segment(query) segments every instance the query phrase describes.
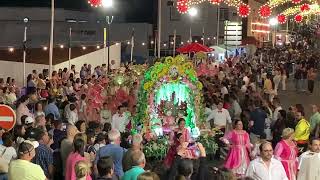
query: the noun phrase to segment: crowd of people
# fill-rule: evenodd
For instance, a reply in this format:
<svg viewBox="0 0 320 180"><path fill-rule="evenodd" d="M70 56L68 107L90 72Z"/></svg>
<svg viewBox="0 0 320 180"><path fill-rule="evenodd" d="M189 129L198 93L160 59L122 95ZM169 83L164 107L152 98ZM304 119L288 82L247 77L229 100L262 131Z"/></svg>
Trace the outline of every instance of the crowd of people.
<svg viewBox="0 0 320 180"><path fill-rule="evenodd" d="M87 180L94 179L102 180L111 179L135 180L182 179L206 180L213 179L301 180L320 179L319 168L312 164L320 162L320 114L318 105L312 105L312 115L308 118L305 113L305 108L309 108L308 104L295 104L286 109L282 105L278 93L287 91L288 78L293 75L296 91L312 93L317 75L317 54L287 48L258 49L255 55L232 57L220 63L207 59L197 63L198 78L202 82L205 107L205 128L218 128L225 134L216 137L219 148L213 157L218 164L216 168L207 161L213 158L207 156L205 147L192 138L183 117L173 120L167 157L159 164L146 158L143 152L143 146L146 141L144 134L130 134L132 117L134 117L139 85L139 78L129 87L114 89L110 80L118 73L129 73L131 64L116 69L113 60L109 73L106 64L92 69L90 64L84 64L77 73L74 66L53 72L50 79L47 74L34 71L28 75L26 87L19 87L12 78L8 77L6 81L0 78L0 103L5 104L16 110L16 124L12 130L0 129L0 179L43 179ZM121 102L111 102L120 96L119 89L122 97Z"/></svg>

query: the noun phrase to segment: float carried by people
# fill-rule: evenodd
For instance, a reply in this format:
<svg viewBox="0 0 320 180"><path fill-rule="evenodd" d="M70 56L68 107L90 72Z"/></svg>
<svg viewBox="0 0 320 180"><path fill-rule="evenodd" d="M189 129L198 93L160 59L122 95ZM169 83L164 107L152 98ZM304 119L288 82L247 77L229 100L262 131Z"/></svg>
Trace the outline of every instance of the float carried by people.
<svg viewBox="0 0 320 180"><path fill-rule="evenodd" d="M187 60L187 58L183 56L176 56L175 58L169 57L162 59L162 62L157 62L145 72L144 77L140 83L140 87L137 100L137 113L132 122L133 132L140 131L143 133L148 142L144 147L146 157L157 156L158 159L162 159L167 153L170 136L177 128L178 122L181 118L185 120L186 128L189 132L193 141L203 141L202 143L209 147L205 148L211 153L214 153L218 147L214 141L215 132L212 133L209 127L205 127L204 116L204 111L202 91L203 85L198 79L192 61Z"/></svg>

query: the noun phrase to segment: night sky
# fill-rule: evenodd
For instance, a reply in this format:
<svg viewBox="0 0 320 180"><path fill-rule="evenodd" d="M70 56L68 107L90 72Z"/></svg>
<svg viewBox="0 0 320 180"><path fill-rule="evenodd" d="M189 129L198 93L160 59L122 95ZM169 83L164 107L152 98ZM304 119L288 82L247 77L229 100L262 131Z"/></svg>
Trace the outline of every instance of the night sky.
<svg viewBox="0 0 320 180"><path fill-rule="evenodd" d="M118 13L125 13L126 21L129 22L144 22L153 23L156 18L154 18L154 13L156 9L155 5L157 4L157 0L113 0L117 5ZM5 7L13 7L17 6L22 7L50 7L51 3L51 0L0 0L0 6ZM86 0L56 0L56 7L59 8L74 10L90 11L95 9L89 6Z"/></svg>

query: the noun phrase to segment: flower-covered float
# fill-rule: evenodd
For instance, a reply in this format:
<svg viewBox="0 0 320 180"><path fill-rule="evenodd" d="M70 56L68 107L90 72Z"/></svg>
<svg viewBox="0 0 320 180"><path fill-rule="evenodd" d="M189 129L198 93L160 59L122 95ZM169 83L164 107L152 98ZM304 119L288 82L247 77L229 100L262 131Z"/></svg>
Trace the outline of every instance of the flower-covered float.
<svg viewBox="0 0 320 180"><path fill-rule="evenodd" d="M167 152L168 144L168 136L172 130L176 127L179 118L184 118L188 129L192 137L203 143L205 147L210 149L211 153L215 153L217 146L214 140L214 135L211 130L207 131L200 135L200 129L205 129L203 100L202 91L203 85L198 79L192 62L188 60L183 56L178 56L176 57L167 57L161 60L163 62L157 62L146 71L140 85L137 102L137 114L132 122L133 130L141 129L141 130L148 142L144 147L146 157L155 157L159 159L163 158Z"/></svg>

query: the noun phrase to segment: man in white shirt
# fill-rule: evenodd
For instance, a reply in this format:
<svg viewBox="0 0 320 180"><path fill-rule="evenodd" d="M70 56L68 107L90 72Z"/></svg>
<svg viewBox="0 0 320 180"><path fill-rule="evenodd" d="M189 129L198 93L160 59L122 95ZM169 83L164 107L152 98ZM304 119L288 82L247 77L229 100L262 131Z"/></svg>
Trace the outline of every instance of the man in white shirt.
<svg viewBox="0 0 320 180"><path fill-rule="evenodd" d="M207 121L213 120L214 122L214 126L219 128L222 129L226 127L227 123L232 123L230 115L228 111L229 110L224 109L223 107L223 103L224 102L220 101L217 106L217 109L212 110L212 111L209 115L207 119Z"/></svg>
<svg viewBox="0 0 320 180"><path fill-rule="evenodd" d="M256 180L288 180L285 170L281 162L280 161L273 158L273 151L272 144L269 142L265 142L260 145L259 150L260 148L260 156L261 156L250 162L249 166L246 173L246 176L250 177Z"/></svg>
<svg viewBox="0 0 320 180"><path fill-rule="evenodd" d="M310 150L307 151L303 153L299 156L299 164L298 169L300 169L302 162L306 159L316 154L316 153L320 153L320 139L311 139L310 144Z"/></svg>
<svg viewBox="0 0 320 180"><path fill-rule="evenodd" d="M278 119L278 117L279 111L282 110L281 103L280 105L280 100L278 98L274 98L273 101L273 102L275 109L273 115L273 119L272 117L273 123Z"/></svg>
<svg viewBox="0 0 320 180"><path fill-rule="evenodd" d="M121 105L121 106L118 107L118 112L112 116L112 128L115 129L120 130L118 131L122 133L125 132L127 124L129 123L129 120L128 113L125 112L125 107Z"/></svg>

